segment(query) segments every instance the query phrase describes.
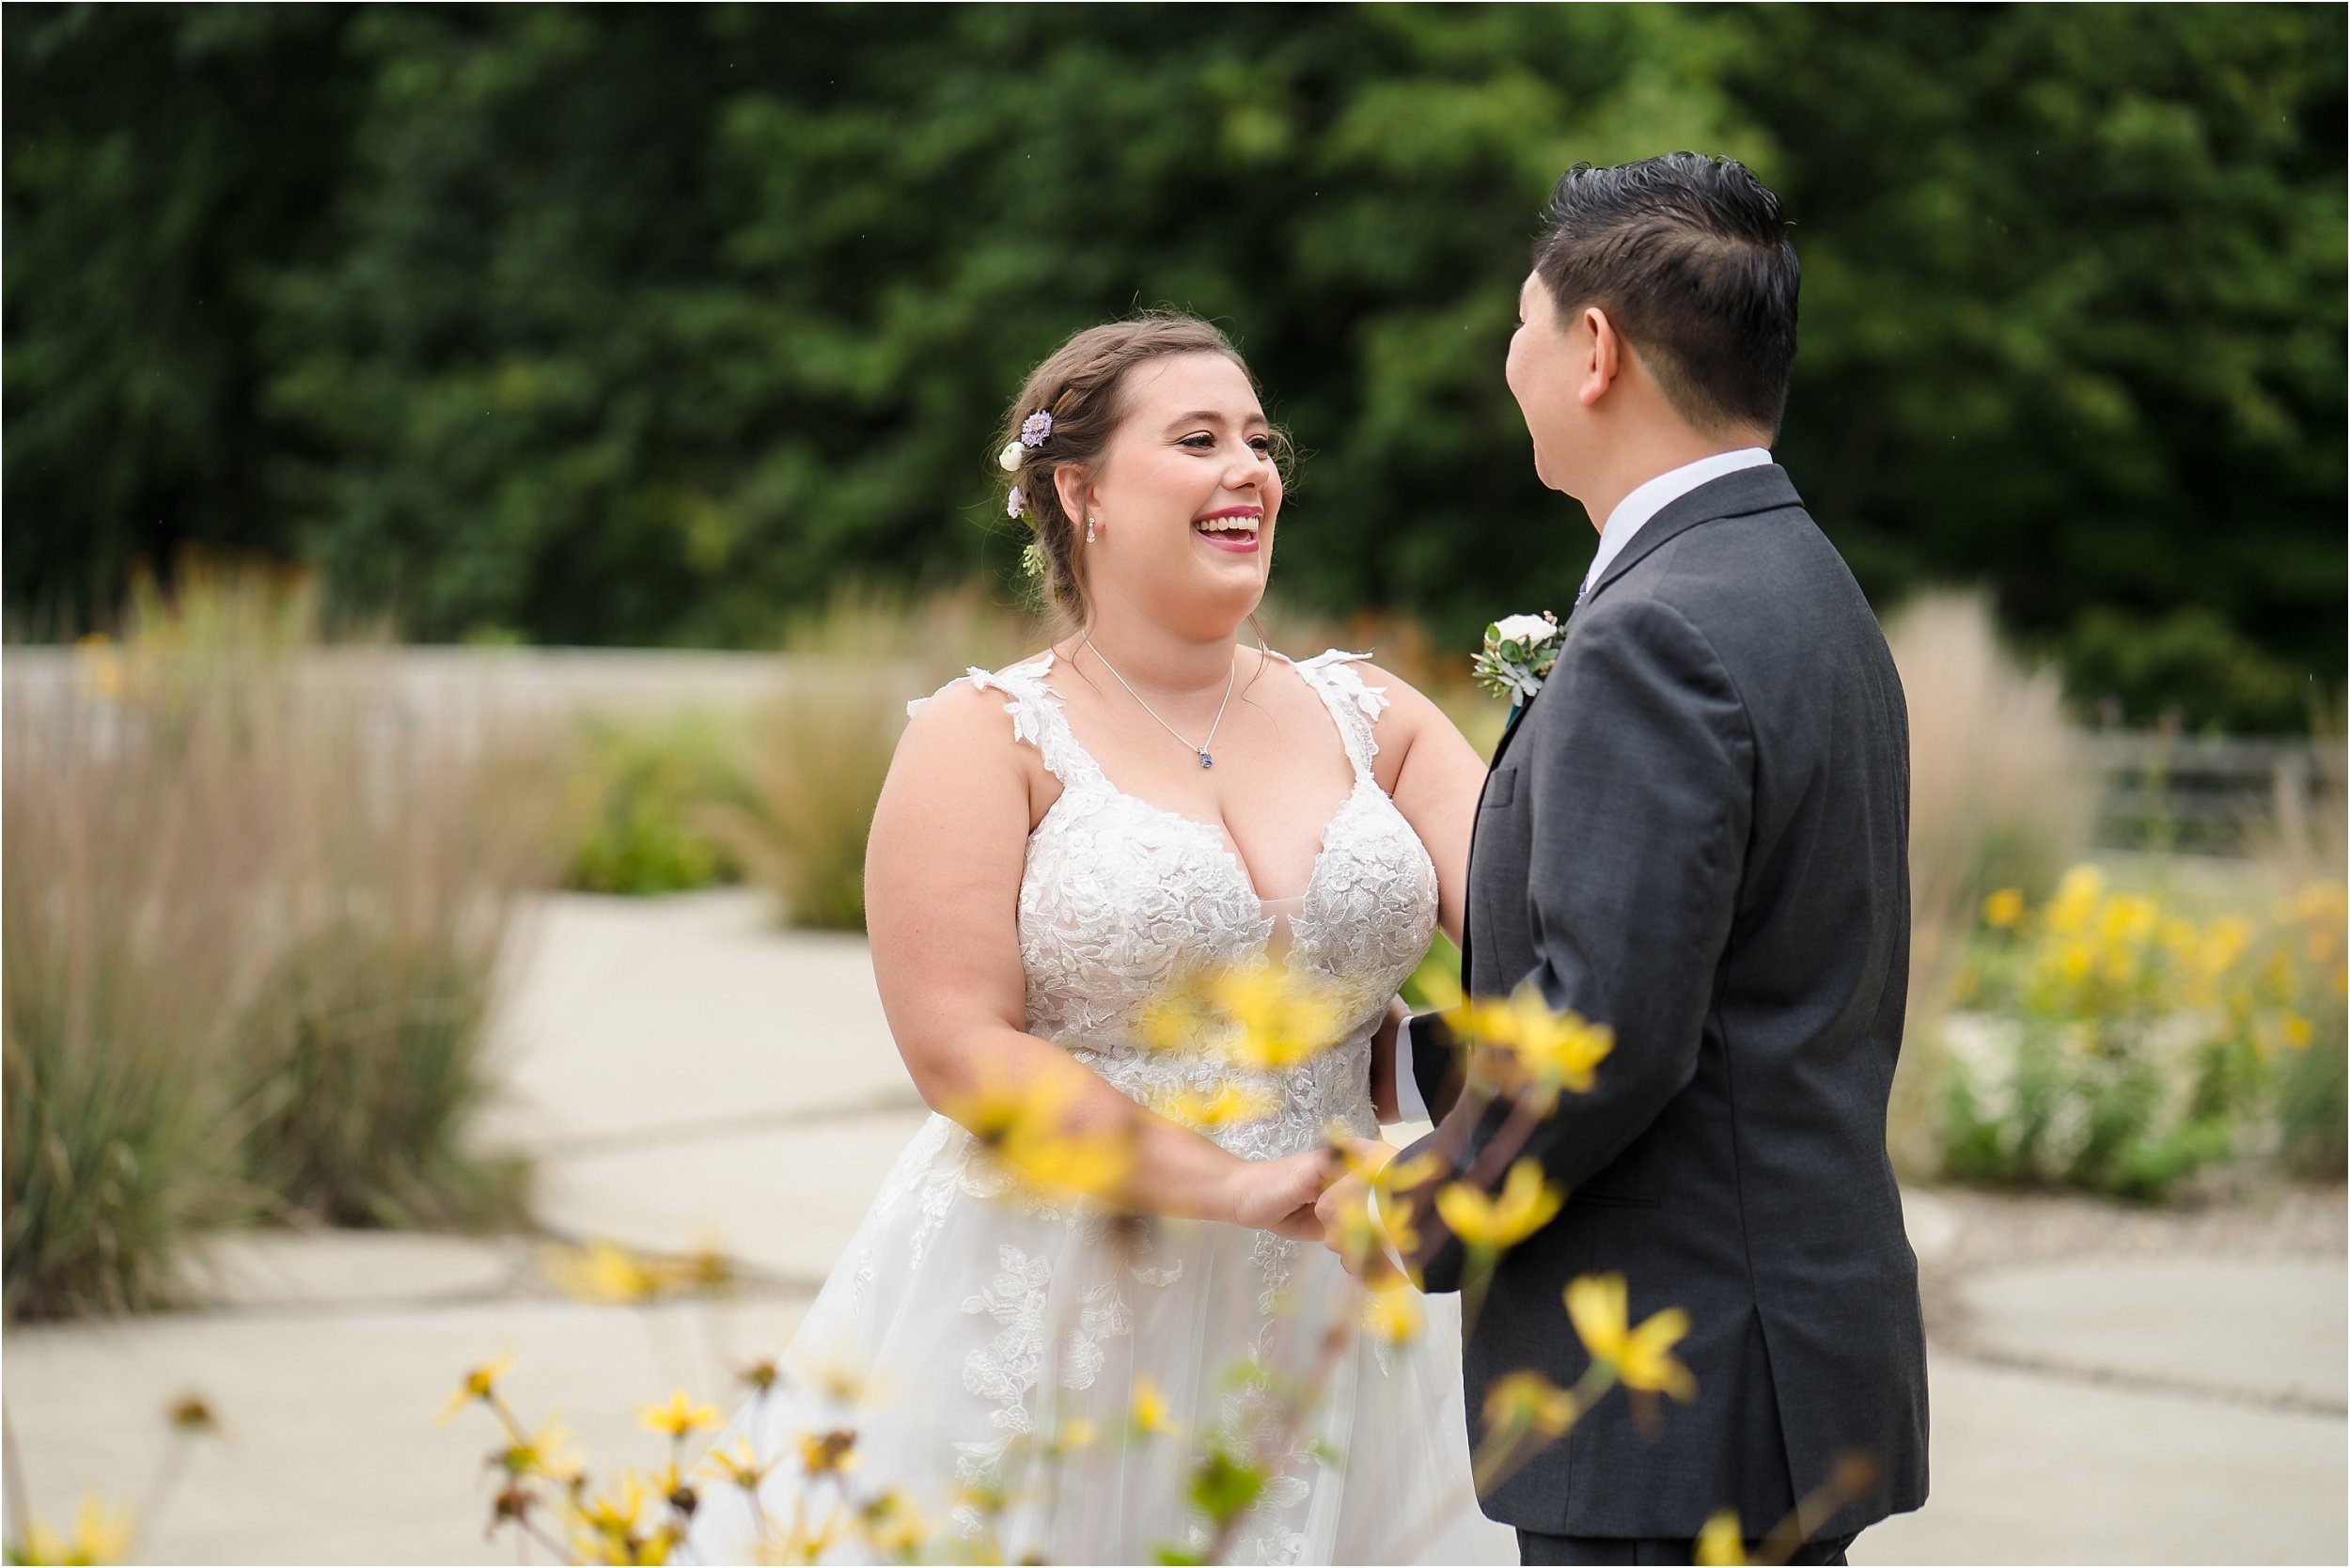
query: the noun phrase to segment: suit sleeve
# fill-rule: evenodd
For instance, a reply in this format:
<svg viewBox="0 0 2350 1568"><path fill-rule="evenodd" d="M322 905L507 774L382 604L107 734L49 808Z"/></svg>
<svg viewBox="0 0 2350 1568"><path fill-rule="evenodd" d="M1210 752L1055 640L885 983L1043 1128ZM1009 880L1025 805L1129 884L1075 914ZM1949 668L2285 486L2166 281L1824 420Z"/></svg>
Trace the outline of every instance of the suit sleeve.
<svg viewBox="0 0 2350 1568"><path fill-rule="evenodd" d="M1530 839L1526 897L1537 962L1527 976L1552 1004L1612 1027L1616 1042L1589 1093L1566 1093L1526 1148L1570 1194L1618 1158L1691 1079L1739 891L1752 812L1753 743L1742 702L1708 641L1676 610L1652 600L1632 600L1590 616L1543 694L1544 720L1522 737ZM1497 1107L1465 1132L1464 1169L1472 1167L1502 1124ZM1432 1290L1456 1284L1460 1248L1448 1245L1426 1270Z"/></svg>

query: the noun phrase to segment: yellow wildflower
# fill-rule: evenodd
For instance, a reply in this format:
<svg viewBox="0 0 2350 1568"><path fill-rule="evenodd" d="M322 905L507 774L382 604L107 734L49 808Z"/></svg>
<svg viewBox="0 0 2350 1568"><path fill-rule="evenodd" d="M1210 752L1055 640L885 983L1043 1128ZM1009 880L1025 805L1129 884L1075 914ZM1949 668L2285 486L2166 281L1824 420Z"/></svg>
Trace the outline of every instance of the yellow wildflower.
<svg viewBox="0 0 2350 1568"><path fill-rule="evenodd" d="M493 1461L513 1476L539 1474L558 1482L568 1482L580 1469L577 1461L568 1450L572 1432L552 1414L536 1434L510 1443L495 1454Z"/></svg>
<svg viewBox="0 0 2350 1568"><path fill-rule="evenodd" d="M2094 866L2081 865L2069 870L2062 877L2044 916L2046 925L2060 935L2076 935L2084 929L2102 897L2105 884L2103 874Z"/></svg>
<svg viewBox="0 0 2350 1568"><path fill-rule="evenodd" d="M677 1438L681 1438L718 1420L718 1412L711 1405L695 1403L685 1389L675 1390L667 1404L648 1405L639 1412L640 1423L649 1431Z"/></svg>
<svg viewBox="0 0 2350 1568"><path fill-rule="evenodd" d="M650 1494L639 1473L633 1468L622 1471L616 1487L581 1502L576 1509L580 1522L596 1534L606 1537L624 1538L633 1534Z"/></svg>
<svg viewBox="0 0 2350 1568"><path fill-rule="evenodd" d="M2296 1013L2287 1013L2281 1021L2281 1032L2285 1044L2296 1050L2306 1048L2313 1039L2313 1027L2308 1018Z"/></svg>
<svg viewBox="0 0 2350 1568"><path fill-rule="evenodd" d="M1559 1388L1538 1371L1524 1369L1506 1374L1490 1386L1482 1411L1487 1431L1507 1435L1529 1431L1549 1441L1564 1435L1580 1415L1574 1394Z"/></svg>
<svg viewBox="0 0 2350 1568"><path fill-rule="evenodd" d="M1218 976L1207 992L1217 1011L1233 1026L1226 1037L1228 1053L1239 1065L1261 1071L1286 1071L1340 1043L1344 1018L1327 987L1280 963L1268 960Z"/></svg>
<svg viewBox="0 0 2350 1568"><path fill-rule="evenodd" d="M1162 1097L1152 1107L1165 1117L1195 1131L1262 1119L1277 1107L1277 1098L1268 1090L1227 1081L1212 1092L1187 1089Z"/></svg>
<svg viewBox="0 0 2350 1568"><path fill-rule="evenodd" d="M838 1475L855 1467L858 1459L854 1450L857 1435L852 1430L837 1429L820 1434L803 1434L799 1439L799 1454L804 1471L810 1476L828 1474Z"/></svg>
<svg viewBox="0 0 2350 1568"><path fill-rule="evenodd" d="M1088 1418L1074 1417L1066 1421L1052 1445L1052 1451L1058 1453L1073 1452L1089 1447L1095 1441L1098 1432L1096 1424Z"/></svg>
<svg viewBox="0 0 2350 1568"><path fill-rule="evenodd" d="M597 1304L634 1304L661 1294L668 1283L667 1274L659 1264L608 1241L597 1240L581 1248L553 1247L542 1253L542 1270L553 1284L572 1298Z"/></svg>
<svg viewBox="0 0 2350 1568"><path fill-rule="evenodd" d="M1071 1112L1082 1086L1074 1077L1055 1072L1024 1083L997 1080L983 1082L975 1092L948 1105L947 1113L1020 1174L1042 1186L1100 1197L1111 1197L1132 1165L1132 1151L1117 1136L1071 1133Z"/></svg>
<svg viewBox="0 0 2350 1568"><path fill-rule="evenodd" d="M1694 1562L1703 1568L1741 1568L1748 1562L1740 1518L1733 1509L1721 1509L1708 1518L1695 1544Z"/></svg>
<svg viewBox="0 0 2350 1568"><path fill-rule="evenodd" d="M496 1385L512 1366L511 1352L502 1351L489 1362L469 1371L436 1419L436 1424L446 1424L468 1404L477 1402L489 1403L494 1397Z"/></svg>
<svg viewBox="0 0 2350 1568"><path fill-rule="evenodd" d="M1171 1437L1181 1435L1182 1427L1172 1420L1167 1401L1154 1381L1147 1375L1136 1378L1133 1386L1131 1415L1134 1427L1138 1435L1163 1434Z"/></svg>
<svg viewBox="0 0 2350 1568"><path fill-rule="evenodd" d="M1368 1292L1363 1309L1363 1328L1373 1340L1389 1344L1403 1344L1417 1339L1424 1327L1424 1313L1418 1300L1418 1293L1404 1281L1397 1280L1386 1287Z"/></svg>
<svg viewBox="0 0 2350 1568"><path fill-rule="evenodd" d="M1335 1218L1336 1247L1342 1256L1363 1262L1384 1259L1386 1248L1391 1245L1398 1254L1409 1257L1419 1246L1419 1236L1410 1220L1408 1209L1399 1202L1379 1204L1371 1189L1357 1187L1345 1192L1338 1205Z"/></svg>
<svg viewBox="0 0 2350 1568"><path fill-rule="evenodd" d="M1560 1191L1543 1179L1539 1162L1528 1157L1513 1164L1497 1200L1465 1183L1450 1183L1437 1193L1435 1203L1440 1215L1453 1233L1471 1247L1503 1248L1513 1246L1542 1228L1559 1212L1563 1200Z"/></svg>
<svg viewBox="0 0 2350 1568"><path fill-rule="evenodd" d="M1982 917L1986 924L2000 930L2012 929L2019 923L2025 912L2025 899L2019 888L2006 887L1994 892L1985 899L1982 907Z"/></svg>
<svg viewBox="0 0 2350 1568"><path fill-rule="evenodd" d="M910 1556L923 1545L927 1533L923 1522L901 1491L893 1488L870 1500L858 1511L857 1528L868 1544L878 1553L897 1557Z"/></svg>
<svg viewBox="0 0 2350 1568"><path fill-rule="evenodd" d="M1612 1050L1614 1036L1609 1026L1590 1024L1572 1010L1555 1010L1531 980L1522 983L1507 1001L1480 1000L1465 1004L1454 1016L1454 1032L1475 1043L1505 1050L1536 1085L1543 1090L1587 1092L1592 1085L1594 1069Z"/></svg>
<svg viewBox="0 0 2350 1568"><path fill-rule="evenodd" d="M730 1482L747 1491L756 1490L773 1466L773 1461L761 1464L747 1435L737 1435L733 1446L724 1449L713 1447L703 1460L703 1466L721 1479Z"/></svg>
<svg viewBox="0 0 2350 1568"><path fill-rule="evenodd" d="M1154 998L1144 1018L1145 1033L1155 1048L1171 1052L1210 1055L1253 1072L1285 1071L1339 1043L1346 1018L1328 985L1277 960L1262 959L1245 966L1198 974L1172 986Z"/></svg>
<svg viewBox="0 0 2350 1568"><path fill-rule="evenodd" d="M1628 1328L1628 1287L1622 1274L1578 1277L1564 1289L1564 1302L1572 1323L1589 1353L1596 1359L1613 1367L1617 1379L1630 1389L1666 1393L1684 1403L1694 1398L1697 1385L1688 1371L1669 1355L1671 1347L1688 1334L1689 1315L1678 1307L1657 1312L1636 1328Z"/></svg>
<svg viewBox="0 0 2350 1568"><path fill-rule="evenodd" d="M2060 972L2067 980L2077 983L2087 979L2093 965L2094 954L2089 943L2075 940L2066 942L2059 951L2058 964Z"/></svg>
<svg viewBox="0 0 2350 1568"><path fill-rule="evenodd" d="M133 1519L129 1510L111 1507L95 1492L85 1494L80 1501L71 1538L61 1537L38 1518L26 1519L20 1560L33 1564L99 1564L122 1562L128 1558L133 1537Z"/></svg>

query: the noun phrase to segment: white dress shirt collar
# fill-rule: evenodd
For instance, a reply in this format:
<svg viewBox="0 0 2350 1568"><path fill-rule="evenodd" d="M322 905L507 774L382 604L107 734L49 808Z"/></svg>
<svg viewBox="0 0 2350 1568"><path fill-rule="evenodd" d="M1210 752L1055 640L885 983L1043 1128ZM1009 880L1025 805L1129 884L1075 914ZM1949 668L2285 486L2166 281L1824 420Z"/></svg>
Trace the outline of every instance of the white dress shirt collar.
<svg viewBox="0 0 2350 1568"><path fill-rule="evenodd" d="M1711 480L1740 470L1770 463L1773 457L1765 448L1751 447L1709 455L1654 477L1627 494L1613 509L1602 529L1599 546L1583 584L1584 593L1596 583L1638 530L1668 504Z"/></svg>

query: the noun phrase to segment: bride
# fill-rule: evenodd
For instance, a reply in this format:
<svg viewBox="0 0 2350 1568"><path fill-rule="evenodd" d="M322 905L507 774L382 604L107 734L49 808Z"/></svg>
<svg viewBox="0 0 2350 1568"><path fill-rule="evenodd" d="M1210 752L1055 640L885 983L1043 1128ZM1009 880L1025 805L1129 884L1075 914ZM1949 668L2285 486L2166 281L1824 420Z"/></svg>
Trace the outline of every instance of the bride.
<svg viewBox="0 0 2350 1568"><path fill-rule="evenodd" d="M1119 1225L1086 1204L1019 1196L962 1124L934 1115L908 1147L783 1356L776 1384L744 1407L712 1450L759 1487L760 1521L743 1484L707 1483L689 1542L697 1561L744 1561L777 1550L776 1529L808 1531L854 1490L858 1527L819 1545L828 1561L906 1553L1131 1563L1211 1544L1190 1482L1202 1445L1264 1453L1269 1394L1308 1375L1324 1325L1357 1302L1314 1216L1329 1125L1374 1137L1372 1041L1437 924L1456 937L1480 762L1438 709L1402 682L1337 651L1296 663L1237 637L1263 594L1283 494L1282 450L1239 354L1205 321L1157 316L1082 331L1030 375L1005 430L1009 511L1030 520L1047 588L1076 631L1022 664L960 680L916 708L876 810L869 857L869 926L882 1001L912 1078L932 1106L961 1110L1006 1084L1059 1085L1073 1124L1131 1149L1112 1199L1149 1222ZM1242 1562L1514 1561L1514 1538L1476 1511L1463 1419L1456 1297L1434 1297L1417 1338L1355 1337L1299 1429L1281 1427L1271 1475L1219 1551ZM1327 987L1346 1016L1345 1043L1285 1072L1274 1102L1200 1133L1150 1109L1182 1089L1214 1090L1214 1073L1149 1048L1148 1010L1180 974L1271 956Z"/></svg>

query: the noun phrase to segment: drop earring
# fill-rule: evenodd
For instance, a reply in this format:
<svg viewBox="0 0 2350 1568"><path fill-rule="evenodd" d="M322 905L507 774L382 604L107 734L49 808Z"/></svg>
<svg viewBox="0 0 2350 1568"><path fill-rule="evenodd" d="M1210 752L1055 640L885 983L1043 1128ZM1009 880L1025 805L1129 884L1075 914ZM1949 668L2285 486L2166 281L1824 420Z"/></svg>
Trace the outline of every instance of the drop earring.
<svg viewBox="0 0 2350 1568"><path fill-rule="evenodd" d="M1089 544L1095 541L1099 525L1099 519L1095 517L1089 517L1086 533L1086 541Z"/></svg>

